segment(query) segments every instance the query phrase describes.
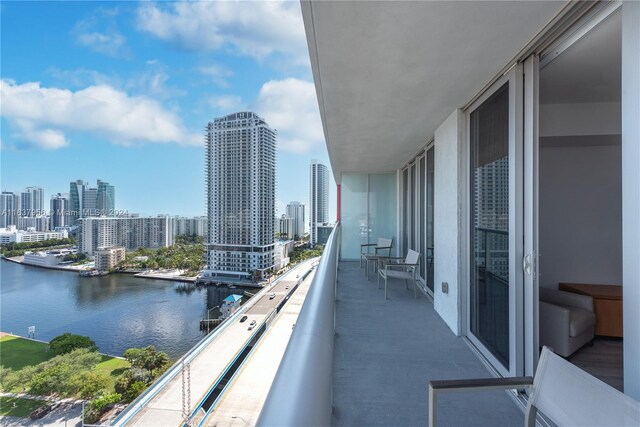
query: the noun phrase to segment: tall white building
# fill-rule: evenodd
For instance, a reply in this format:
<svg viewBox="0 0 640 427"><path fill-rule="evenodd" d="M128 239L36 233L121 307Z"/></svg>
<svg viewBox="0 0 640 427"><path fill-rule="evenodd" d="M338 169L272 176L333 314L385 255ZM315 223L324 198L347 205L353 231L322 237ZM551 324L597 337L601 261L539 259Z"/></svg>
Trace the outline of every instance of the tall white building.
<svg viewBox="0 0 640 427"><path fill-rule="evenodd" d="M291 201L286 208L286 213L287 217L291 218L293 225L293 234L292 238L298 240L302 238L304 234L305 224L305 205L297 201Z"/></svg>
<svg viewBox="0 0 640 427"><path fill-rule="evenodd" d="M78 238L79 251L88 255L92 255L99 250L117 247L123 247L129 250L135 250L139 248L157 248L171 246L173 242L172 222L169 216L158 216L156 217L87 217L79 220L80 226Z"/></svg>
<svg viewBox="0 0 640 427"><path fill-rule="evenodd" d="M329 175L328 168L317 160L312 160L310 166L310 243L313 247L318 241L318 235L317 226L328 222L328 197Z"/></svg>
<svg viewBox="0 0 640 427"><path fill-rule="evenodd" d="M51 230L50 223L50 217L46 215L38 215L36 216L26 216L18 217L16 223L18 230L28 230L32 229L36 231L43 232Z"/></svg>
<svg viewBox="0 0 640 427"><path fill-rule="evenodd" d="M280 239L291 240L294 238L295 231L294 230L294 223L293 219L288 216L283 214L280 218L277 219L279 226Z"/></svg>
<svg viewBox="0 0 640 427"><path fill-rule="evenodd" d="M20 216L32 217L43 214L44 206L44 192L42 188L38 187L28 187L23 191L21 192L20 201Z"/></svg>
<svg viewBox="0 0 640 427"><path fill-rule="evenodd" d="M70 226L70 203L69 194L65 193L58 193L51 196L50 205L50 228L54 230L58 227L66 227Z"/></svg>
<svg viewBox="0 0 640 427"><path fill-rule="evenodd" d="M177 216L172 218L173 226L173 235L197 236L204 237L207 235L207 216L189 217L181 217Z"/></svg>
<svg viewBox="0 0 640 427"><path fill-rule="evenodd" d="M4 228L10 225L17 225L18 211L20 207L19 196L12 192L4 191L0 195L0 228Z"/></svg>
<svg viewBox="0 0 640 427"><path fill-rule="evenodd" d="M247 279L254 277L263 277L265 273L273 268L274 262L273 257L275 237L275 169L276 133L263 119L252 112L239 112L215 119L208 124L206 138L206 178L208 205L207 265L202 277L212 280L228 278Z"/></svg>

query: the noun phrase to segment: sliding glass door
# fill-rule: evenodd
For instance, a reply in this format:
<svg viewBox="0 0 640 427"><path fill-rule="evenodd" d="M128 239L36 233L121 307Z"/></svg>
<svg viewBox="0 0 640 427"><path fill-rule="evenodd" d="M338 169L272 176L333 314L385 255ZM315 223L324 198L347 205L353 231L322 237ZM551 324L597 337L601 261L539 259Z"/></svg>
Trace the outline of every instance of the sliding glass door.
<svg viewBox="0 0 640 427"><path fill-rule="evenodd" d="M522 335L521 331L522 323L522 272L515 260L522 259L522 130L521 122L522 78L521 68L517 67L500 80L469 109L468 124L470 148L470 225L470 252L468 325L469 337L496 369L504 375L516 375L522 371Z"/></svg>
<svg viewBox="0 0 640 427"><path fill-rule="evenodd" d="M433 294L434 288L434 193L435 187L434 183L435 175L435 151L433 146L426 151L426 245L423 251L426 264L426 284L428 288Z"/></svg>
<svg viewBox="0 0 640 427"><path fill-rule="evenodd" d="M425 150L414 158L401 172L402 182L402 210L403 214L401 228L403 237L402 242L403 256L406 255L408 249L416 250L421 254L418 272L420 286L424 292L433 295L434 285L434 197L435 157L434 144L429 144Z"/></svg>

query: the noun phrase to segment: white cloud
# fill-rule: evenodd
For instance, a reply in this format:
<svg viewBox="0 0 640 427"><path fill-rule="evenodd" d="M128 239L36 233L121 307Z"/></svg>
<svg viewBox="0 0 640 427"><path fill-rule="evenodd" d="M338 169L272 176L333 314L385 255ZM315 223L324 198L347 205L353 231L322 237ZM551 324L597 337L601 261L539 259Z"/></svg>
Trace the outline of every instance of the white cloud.
<svg viewBox="0 0 640 427"><path fill-rule="evenodd" d="M145 4L139 7L137 16L138 28L158 38L188 50L214 50L226 48L233 52L261 60L272 55L284 55L296 63L307 64L308 58L305 35L299 3L291 1L198 1L196 2L178 2L167 5Z"/></svg>
<svg viewBox="0 0 640 427"><path fill-rule="evenodd" d="M227 114L233 111L242 109L243 105L242 100L240 96L230 95L222 95L220 96L214 96L208 99L208 104L222 112L222 114Z"/></svg>
<svg viewBox="0 0 640 427"><path fill-rule="evenodd" d="M219 65L213 64L214 65L202 66L197 69L200 73L211 78L214 82L220 86L225 87L229 87L228 78L233 76L233 72L227 68Z"/></svg>
<svg viewBox="0 0 640 427"><path fill-rule="evenodd" d="M108 85L94 85L74 92L66 89L41 87L37 82L18 84L14 81L2 79L0 83L0 100L2 104L1 115L9 122L17 137L36 147L48 149L62 148L69 143L64 133L78 131L92 133L118 144L153 143L175 143L183 145L200 145L203 139L198 135L191 135L186 131L180 118L172 112L164 110L160 103L153 99L141 96L131 96Z"/></svg>
<svg viewBox="0 0 640 427"><path fill-rule="evenodd" d="M89 48L97 52L110 56L118 58L129 58L132 56L125 37L117 29L115 18L119 12L117 8L113 9L98 8L91 16L86 19L77 22L72 31L78 44Z"/></svg>
<svg viewBox="0 0 640 427"><path fill-rule="evenodd" d="M77 34L76 41L81 45L87 47L97 52L105 54L114 57L128 57L129 55L126 45L126 40L124 36L118 32L114 31L110 31L109 33L93 32L85 32Z"/></svg>
<svg viewBox="0 0 640 427"><path fill-rule="evenodd" d="M305 153L318 146L323 144L324 138L314 84L310 82L293 78L288 78L283 80L274 80L266 82L261 88L254 106L256 112L263 117L271 127L278 130L278 148L285 151L296 153Z"/></svg>
<svg viewBox="0 0 640 427"><path fill-rule="evenodd" d="M137 76L130 78L125 85L126 89L132 90L136 93L142 93L162 99L174 98L177 97L184 96L188 93L184 90L167 84L170 78L161 66L151 65L152 68Z"/></svg>
<svg viewBox="0 0 640 427"><path fill-rule="evenodd" d="M96 71L83 68L68 70L63 70L56 67L51 67L45 71L57 82L63 83L68 87L79 88L94 85L108 84L112 86L117 85L117 79L102 73Z"/></svg>
<svg viewBox="0 0 640 427"><path fill-rule="evenodd" d="M31 142L32 145L36 145L44 149L52 150L62 148L70 144L63 133L57 130L51 129L33 129L31 122L19 120L16 123L18 129L18 133L21 139Z"/></svg>

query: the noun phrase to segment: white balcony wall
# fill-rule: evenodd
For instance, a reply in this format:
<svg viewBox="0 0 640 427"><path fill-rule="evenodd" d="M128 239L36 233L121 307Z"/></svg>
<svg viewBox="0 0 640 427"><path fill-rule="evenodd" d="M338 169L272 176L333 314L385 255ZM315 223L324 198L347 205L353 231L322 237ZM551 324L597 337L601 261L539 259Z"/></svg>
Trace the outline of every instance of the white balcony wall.
<svg viewBox="0 0 640 427"><path fill-rule="evenodd" d="M393 238L394 246L397 246L397 238L395 232L397 225L396 207L397 203L396 184L396 173L383 173L379 174L343 174L341 182L341 215L342 233L341 260L358 260L360 256L360 244L375 243L378 237Z"/></svg>
<svg viewBox="0 0 640 427"><path fill-rule="evenodd" d="M459 255L462 251L461 243L465 227L460 227L463 223L460 214L463 201L460 195L459 189L466 174L461 174L460 163L462 148L464 121L464 114L459 110L455 110L438 128L435 133L435 183L434 206L434 262L435 268L434 277L434 306L436 311L456 335L460 335L462 331L461 324L463 306L460 301L461 290L464 286L460 279L462 275ZM448 293L442 293L442 282L448 283Z"/></svg>

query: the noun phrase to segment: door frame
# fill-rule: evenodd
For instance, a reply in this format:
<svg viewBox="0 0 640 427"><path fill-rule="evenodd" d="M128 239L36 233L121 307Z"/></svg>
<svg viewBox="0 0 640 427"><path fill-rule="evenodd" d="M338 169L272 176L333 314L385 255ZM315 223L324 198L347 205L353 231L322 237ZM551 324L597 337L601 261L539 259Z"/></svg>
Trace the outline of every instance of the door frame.
<svg viewBox="0 0 640 427"><path fill-rule="evenodd" d="M468 226L464 251L467 262L466 275L466 336L496 371L503 376L519 376L524 374L524 302L523 279L524 225L523 221L524 199L522 195L524 170L523 159L523 99L524 95L523 78L523 64L516 64L495 82L465 110L466 128L467 176L466 222ZM474 111L507 82L509 83L509 251L509 366L505 367L471 331L471 275L473 251L470 233L473 228L471 212L473 206L470 197L474 195L471 183L471 128L470 123L471 113Z"/></svg>
<svg viewBox="0 0 640 427"><path fill-rule="evenodd" d="M538 128L539 90L539 57L534 53L523 62L524 86L523 113L524 117L523 142L523 227L524 254L523 263L523 294L524 370L524 375L533 376L539 359L539 271L539 217L538 213L539 205L539 151Z"/></svg>

